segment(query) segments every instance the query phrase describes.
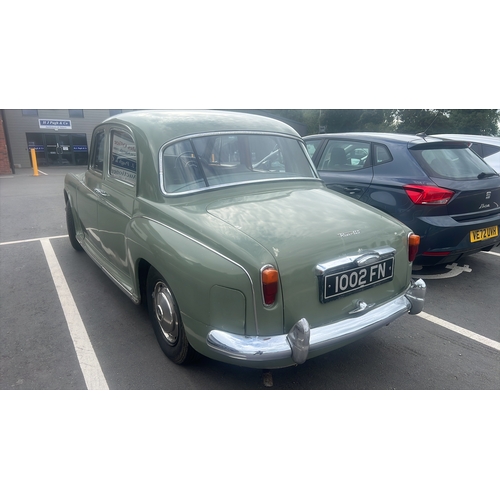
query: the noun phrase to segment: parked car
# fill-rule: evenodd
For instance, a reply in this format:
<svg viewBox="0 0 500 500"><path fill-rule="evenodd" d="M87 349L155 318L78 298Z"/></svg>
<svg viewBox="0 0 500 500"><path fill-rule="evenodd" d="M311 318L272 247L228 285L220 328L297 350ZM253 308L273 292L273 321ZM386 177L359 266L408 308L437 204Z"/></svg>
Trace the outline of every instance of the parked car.
<svg viewBox="0 0 500 500"><path fill-rule="evenodd" d="M411 279L412 261L420 240L408 227L376 210L328 190L319 177L300 137L291 127L279 121L251 114L216 111L137 111L114 116L94 129L87 171L65 176L64 196L70 242L77 251L83 249L136 304L145 300L156 337L164 353L175 363L189 362L199 353L224 362L265 369L290 366L342 346L372 332L406 313L417 314L424 308L425 281Z"/></svg>
<svg viewBox="0 0 500 500"><path fill-rule="evenodd" d="M438 134L433 136L445 139L456 140L468 142L470 144L470 148L476 152L489 165L497 172L500 173L500 137L477 135L455 134Z"/></svg>
<svg viewBox="0 0 500 500"><path fill-rule="evenodd" d="M490 250L500 243L499 229L500 219L500 176L468 147L468 143L452 141L426 136L378 133L344 133L308 136L303 139L321 177L329 188L379 209L403 222L421 237L419 252L415 260L416 265L428 266L455 262L464 256L477 252Z"/></svg>

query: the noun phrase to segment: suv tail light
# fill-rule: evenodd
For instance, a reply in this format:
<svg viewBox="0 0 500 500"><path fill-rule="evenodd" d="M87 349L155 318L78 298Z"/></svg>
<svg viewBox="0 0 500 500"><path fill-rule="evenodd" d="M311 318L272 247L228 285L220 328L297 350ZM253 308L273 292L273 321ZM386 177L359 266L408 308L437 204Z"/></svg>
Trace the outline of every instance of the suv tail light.
<svg viewBox="0 0 500 500"><path fill-rule="evenodd" d="M405 185L404 188L407 194L413 203L419 205L446 205L454 195L454 191L453 191L435 186L425 185Z"/></svg>
<svg viewBox="0 0 500 500"><path fill-rule="evenodd" d="M420 241L420 236L416 235L417 234L410 233L408 237L408 256L409 262L413 262L415 259L417 255Z"/></svg>
<svg viewBox="0 0 500 500"><path fill-rule="evenodd" d="M279 274L275 268L269 265L262 268L261 273L261 278L263 298L264 304L267 306L271 306L275 302L278 290Z"/></svg>

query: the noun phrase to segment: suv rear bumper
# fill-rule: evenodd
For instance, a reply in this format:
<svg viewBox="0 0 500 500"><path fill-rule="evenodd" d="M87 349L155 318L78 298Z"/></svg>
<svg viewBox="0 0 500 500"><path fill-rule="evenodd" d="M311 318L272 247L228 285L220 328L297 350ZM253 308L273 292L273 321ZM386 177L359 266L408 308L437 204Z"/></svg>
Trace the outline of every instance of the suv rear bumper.
<svg viewBox="0 0 500 500"><path fill-rule="evenodd" d="M207 338L207 344L209 348L226 358L233 360L238 364L259 368L277 368L300 364L313 357L338 348L361 338L390 323L405 313L418 314L423 310L426 290L425 282L421 279L413 281L405 293L386 303L359 316L355 316L341 321L311 329L307 320L303 318L297 322L288 334L264 337L260 336L243 336L219 330L211 330Z"/></svg>
<svg viewBox="0 0 500 500"><path fill-rule="evenodd" d="M473 214L466 214L459 216L439 216L421 217L411 222L402 220L406 224L417 234L421 235L421 241L419 247L419 254L414 261L415 265L431 266L448 264L454 262L467 255L490 249L500 244L500 235L495 237L476 242L470 242L470 232L496 226L500 228L500 213L495 213L481 217L473 217Z"/></svg>

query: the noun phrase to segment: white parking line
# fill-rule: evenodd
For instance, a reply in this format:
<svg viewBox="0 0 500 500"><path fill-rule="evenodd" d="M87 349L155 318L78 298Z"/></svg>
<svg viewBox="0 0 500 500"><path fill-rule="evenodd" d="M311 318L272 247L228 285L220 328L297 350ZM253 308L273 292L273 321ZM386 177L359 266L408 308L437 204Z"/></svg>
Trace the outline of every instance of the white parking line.
<svg viewBox="0 0 500 500"><path fill-rule="evenodd" d="M5 245L17 244L22 243L38 241L54 239L61 238L65 238L69 236L67 235L61 235L59 236L48 237L42 238L37 238L22 240L4 242L0 242L0 246Z"/></svg>
<svg viewBox="0 0 500 500"><path fill-rule="evenodd" d="M420 317L457 333L471 339L493 348L500 351L500 342L495 341L466 329L431 315L424 312L422 312L417 315Z"/></svg>
<svg viewBox="0 0 500 500"><path fill-rule="evenodd" d="M87 387L90 390L109 390L108 386L80 315L54 251L49 238L41 238L40 242L44 251L66 320Z"/></svg>

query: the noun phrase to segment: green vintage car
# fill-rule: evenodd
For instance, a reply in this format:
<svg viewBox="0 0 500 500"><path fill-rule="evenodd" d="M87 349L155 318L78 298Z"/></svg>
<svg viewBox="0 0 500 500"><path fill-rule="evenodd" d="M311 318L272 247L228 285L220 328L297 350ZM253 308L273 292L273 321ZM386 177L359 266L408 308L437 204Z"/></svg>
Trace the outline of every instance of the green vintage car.
<svg viewBox="0 0 500 500"><path fill-rule="evenodd" d="M199 354L228 363L265 369L290 366L348 344L406 314L421 313L425 297L425 282L411 280L411 270L419 239L406 226L376 210L327 189L318 176L301 138L292 128L278 120L246 113L214 111L137 111L114 116L94 129L86 173L66 175L64 193L69 240L76 250L83 249L135 303L146 302L157 339L166 356L179 365L192 360Z"/></svg>

